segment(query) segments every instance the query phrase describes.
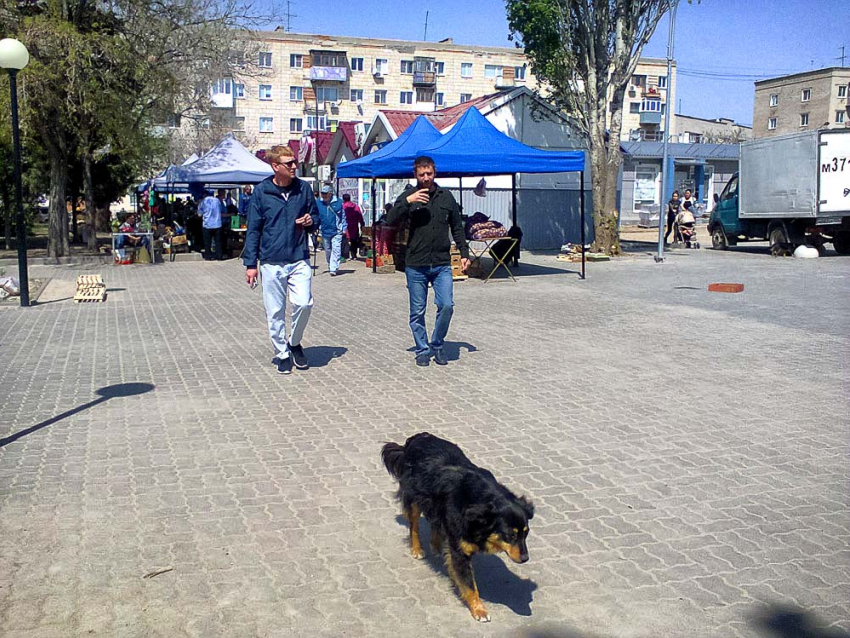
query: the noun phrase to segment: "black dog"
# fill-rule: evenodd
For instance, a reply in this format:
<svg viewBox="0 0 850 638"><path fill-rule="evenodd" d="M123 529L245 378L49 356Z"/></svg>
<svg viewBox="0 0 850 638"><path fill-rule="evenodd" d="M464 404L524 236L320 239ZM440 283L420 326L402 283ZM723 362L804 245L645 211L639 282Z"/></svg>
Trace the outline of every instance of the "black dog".
<svg viewBox="0 0 850 638"><path fill-rule="evenodd" d="M443 553L448 572L463 599L476 620L487 622L490 618L480 599L474 578L471 557L478 552L492 553L505 552L515 563L526 563L529 558L526 543L529 520L533 518L534 505L523 497L518 497L498 482L492 473L473 464L455 444L426 433L419 433L409 438L404 446L394 443L384 444L382 451L382 460L389 473L399 481L398 497L402 504L404 514L410 525L410 544L413 557L419 559L425 558L419 535L419 516L424 515L431 525L431 550Z"/></svg>

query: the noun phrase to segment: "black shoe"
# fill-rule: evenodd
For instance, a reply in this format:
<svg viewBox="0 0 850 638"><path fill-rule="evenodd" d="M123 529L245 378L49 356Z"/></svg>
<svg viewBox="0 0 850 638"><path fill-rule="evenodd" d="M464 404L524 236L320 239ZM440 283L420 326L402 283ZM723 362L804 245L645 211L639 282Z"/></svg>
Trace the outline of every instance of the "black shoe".
<svg viewBox="0 0 850 638"><path fill-rule="evenodd" d="M291 356L281 360L280 359L277 367L278 373L285 375L291 374L292 370L292 358Z"/></svg>
<svg viewBox="0 0 850 638"><path fill-rule="evenodd" d="M302 346L300 345L290 345L290 357L293 361L296 368L300 370L305 370L309 368L309 364L305 353Z"/></svg>
<svg viewBox="0 0 850 638"><path fill-rule="evenodd" d="M425 367L429 366L430 360L430 355L426 354L416 355L416 365L418 366Z"/></svg>
<svg viewBox="0 0 850 638"><path fill-rule="evenodd" d="M436 364L442 366L447 365L448 362L442 349L433 349L433 359Z"/></svg>

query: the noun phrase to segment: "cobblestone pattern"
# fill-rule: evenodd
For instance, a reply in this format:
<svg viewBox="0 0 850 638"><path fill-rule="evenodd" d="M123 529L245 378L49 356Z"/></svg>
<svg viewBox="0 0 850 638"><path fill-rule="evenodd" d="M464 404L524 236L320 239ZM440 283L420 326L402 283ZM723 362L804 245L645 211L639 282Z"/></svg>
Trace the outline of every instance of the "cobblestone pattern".
<svg viewBox="0 0 850 638"><path fill-rule="evenodd" d="M643 256L590 266L586 282L562 271L551 257L534 257L517 283L467 281L455 287L456 309L445 368L413 366L403 277L365 273L359 264L339 278L315 278L316 305L304 342L314 368L281 378L272 365L259 291L248 290L237 262L102 268L110 290L107 303L76 306L66 299L27 309L0 309L0 526L0 634L11 636L530 636L553 638L773 636L754 620L758 615L797 609L813 622L850 632L850 509L847 496L850 261L838 257L800 262L755 254L702 252L673 255L663 266ZM379 445L425 429L453 440L511 487L534 498L537 508L529 539L530 562L520 567L489 555L475 559L479 587L494 623L477 625L459 601L437 561L415 562L407 554L392 481L379 463ZM97 400L100 388L123 383L153 383L149 393ZM739 281L747 287L741 295L710 295L705 288L712 281ZM84 269L42 267L37 274L69 281ZM146 580L141 576L163 566L174 570Z"/></svg>

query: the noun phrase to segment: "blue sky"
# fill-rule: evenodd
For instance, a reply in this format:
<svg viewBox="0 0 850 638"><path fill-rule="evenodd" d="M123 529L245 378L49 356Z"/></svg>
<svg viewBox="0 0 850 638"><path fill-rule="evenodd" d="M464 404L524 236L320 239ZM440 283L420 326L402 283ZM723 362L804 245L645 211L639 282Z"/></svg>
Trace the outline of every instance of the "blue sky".
<svg viewBox="0 0 850 638"><path fill-rule="evenodd" d="M684 114L707 118L728 117L745 124L752 124L753 80L829 66L839 66L840 46L845 45L846 65L850 67L850 22L846 0L704 0L699 4L689 4L683 0L678 10L674 54L679 70L676 110ZM500 0L423 0L419 2L391 3L384 0L359 0L355 2L340 2L336 0L292 0L291 5L293 32L420 40L425 36L425 15L429 11L427 39L433 41L450 37L458 44L510 46L504 3ZM668 22L665 17L643 55L654 57L666 57ZM285 0L270 0L283 12L286 6Z"/></svg>

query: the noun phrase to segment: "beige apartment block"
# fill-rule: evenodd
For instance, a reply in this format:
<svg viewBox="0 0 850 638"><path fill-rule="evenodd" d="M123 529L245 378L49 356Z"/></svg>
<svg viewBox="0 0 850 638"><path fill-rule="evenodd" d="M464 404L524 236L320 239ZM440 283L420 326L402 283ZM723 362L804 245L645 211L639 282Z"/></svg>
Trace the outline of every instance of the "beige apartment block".
<svg viewBox="0 0 850 638"><path fill-rule="evenodd" d="M751 139L753 135L752 127L736 123L732 119L724 118L708 119L676 114L673 115L677 132L675 141L682 143L704 143L708 144L731 143L737 143Z"/></svg>
<svg viewBox="0 0 850 638"><path fill-rule="evenodd" d="M663 141L664 115L669 104L675 104L676 77L676 63L672 65L672 78L667 78L667 59L641 58L636 68L626 92L623 109L622 141ZM670 135L676 135L675 120L671 112Z"/></svg>
<svg viewBox="0 0 850 638"><path fill-rule="evenodd" d="M436 43L302 34L274 31L257 33L259 71L246 78L235 78L230 85L221 82L213 97L220 110L232 112L234 128L253 150L297 139L307 130L333 130L340 121L352 121L370 124L380 109L400 109L429 112L514 86L537 87L524 54L518 49L454 44L450 39Z"/></svg>
<svg viewBox="0 0 850 638"><path fill-rule="evenodd" d="M775 136L825 128L841 128L850 127L850 115L848 97L850 93L850 67L831 67L818 70L759 81L755 83L755 93L753 123L754 137L759 138Z"/></svg>

